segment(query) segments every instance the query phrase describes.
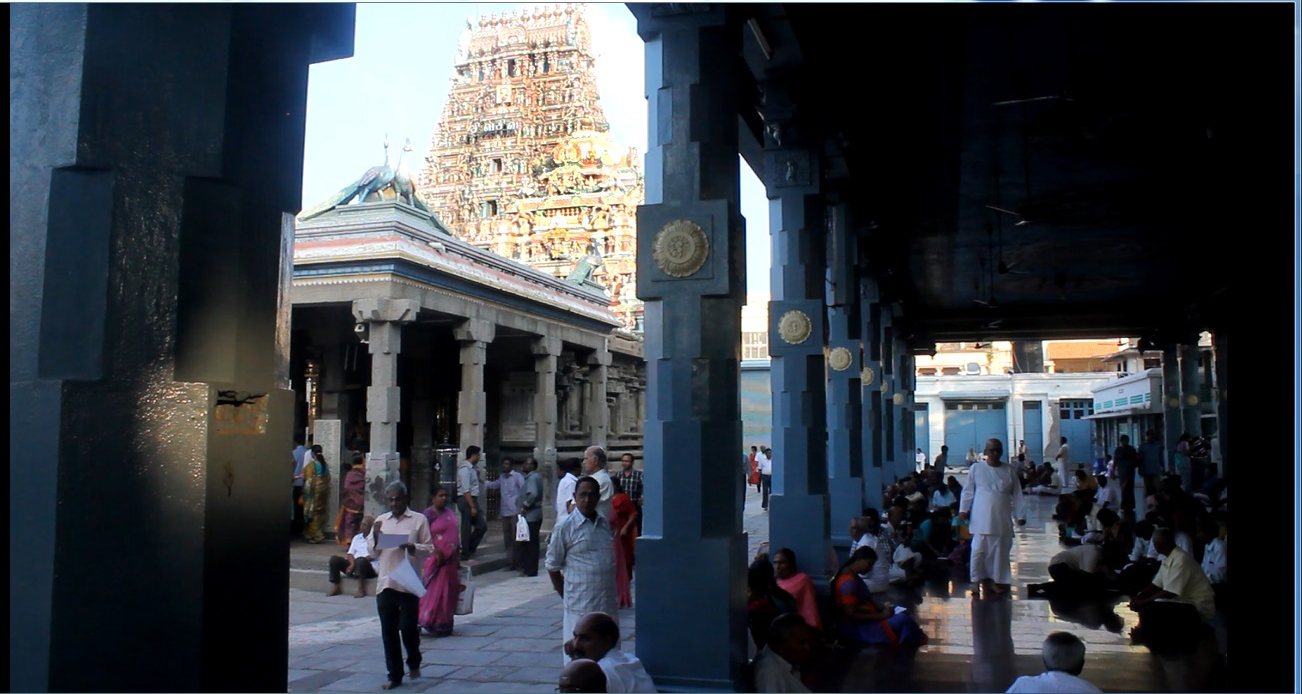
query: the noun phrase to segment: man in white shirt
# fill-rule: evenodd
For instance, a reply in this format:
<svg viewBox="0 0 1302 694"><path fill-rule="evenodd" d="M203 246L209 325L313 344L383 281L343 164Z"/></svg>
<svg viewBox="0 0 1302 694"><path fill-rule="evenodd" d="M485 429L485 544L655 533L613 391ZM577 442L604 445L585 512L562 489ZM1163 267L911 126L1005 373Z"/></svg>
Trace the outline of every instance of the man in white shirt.
<svg viewBox="0 0 1302 694"><path fill-rule="evenodd" d="M583 616L574 626L572 639L566 643L566 653L569 657L595 660L606 676L606 691L614 693L635 692L656 692L657 688L637 657L622 653L617 646L620 637L618 625L610 615L602 612L591 612Z"/></svg>
<svg viewBox="0 0 1302 694"><path fill-rule="evenodd" d="M603 612L617 619L618 599L614 553L614 534L608 519L597 512L600 494L597 480L584 476L575 484L575 510L554 526L546 553L545 565L554 589L563 599L563 635L572 633L579 619L590 612Z"/></svg>
<svg viewBox="0 0 1302 694"><path fill-rule="evenodd" d="M1072 482L1072 476L1068 468L1070 457L1070 447L1065 437L1060 437L1060 447L1054 458L1058 463L1057 467L1060 478L1059 486L1065 490Z"/></svg>
<svg viewBox="0 0 1302 694"><path fill-rule="evenodd" d="M1099 487L1095 496L1096 508L1107 508L1120 514L1121 506L1120 484L1112 485L1106 475L1100 475L1096 477Z"/></svg>
<svg viewBox="0 0 1302 694"><path fill-rule="evenodd" d="M1084 643L1077 637L1067 632L1054 632L1047 637L1042 648L1042 657L1046 672L1036 676L1024 676L1017 679L1007 692L1034 693L1094 694L1102 690L1078 676L1083 671L1086 649Z"/></svg>
<svg viewBox="0 0 1302 694"><path fill-rule="evenodd" d="M864 580L870 592L877 593L887 591L890 586L891 577L890 572L892 562L889 560L894 556L895 546L893 528L882 527L880 515L875 508L865 509L864 524L864 534L860 540L859 546L872 546L878 557L869 574L861 574L860 578Z"/></svg>
<svg viewBox="0 0 1302 694"><path fill-rule="evenodd" d="M802 617L795 613L786 613L776 618L770 628L767 644L756 656L752 664L752 671L755 687L754 691L760 693L805 693L810 692L799 677L800 667L809 662L815 643L815 634Z"/></svg>
<svg viewBox="0 0 1302 694"><path fill-rule="evenodd" d="M345 557L332 556L329 561L329 582L333 585L327 596L336 596L341 594L341 573L358 578L358 587L354 598L365 598L365 583L367 579L376 577L376 573L371 564L371 558L367 542L367 538L374 523L374 517L364 516L360 523L359 531L353 538Z"/></svg>
<svg viewBox="0 0 1302 694"><path fill-rule="evenodd" d="M405 562L412 575L417 575L408 558L417 551L434 552L427 517L409 509L409 492L402 482L393 482L386 487L385 492L391 511L379 516L366 536L368 555L378 558L377 602L388 677L382 688L386 690L402 685L403 675L402 649L406 647L408 674L413 679L420 677L421 654L418 621L419 598L393 576ZM400 535L406 537L407 542L382 550L378 546L383 535Z"/></svg>
<svg viewBox="0 0 1302 694"><path fill-rule="evenodd" d="M927 464L927 458L920 448L916 449L915 457L916 471L919 472L923 472Z"/></svg>
<svg viewBox="0 0 1302 694"><path fill-rule="evenodd" d="M574 508L574 487L578 477L576 473L580 470L581 463L576 459L568 459L558 465L558 469L565 471L559 480L555 499L556 517L555 526L559 524Z"/></svg>
<svg viewBox="0 0 1302 694"><path fill-rule="evenodd" d="M598 481L600 489L600 499L597 511L602 517L609 518L614 490L610 475L607 469L607 455L603 447L597 446L590 446L585 450L584 465L584 472Z"/></svg>
<svg viewBox="0 0 1302 694"><path fill-rule="evenodd" d="M1213 519L1208 518L1204 520L1199 539L1204 542L1204 554L1202 562L1202 568L1214 588L1227 582L1227 549L1226 540L1221 538L1219 524Z"/></svg>
<svg viewBox="0 0 1302 694"><path fill-rule="evenodd" d="M771 448L761 448L756 457L761 480L762 508L767 509L769 496L771 492L772 463L771 458Z"/></svg>
<svg viewBox="0 0 1302 694"><path fill-rule="evenodd" d="M457 472L457 503L461 524L461 560L465 561L472 557L487 531L487 523L480 505L480 483L477 465L481 451L480 447L473 445L467 447L465 459L459 464Z"/></svg>

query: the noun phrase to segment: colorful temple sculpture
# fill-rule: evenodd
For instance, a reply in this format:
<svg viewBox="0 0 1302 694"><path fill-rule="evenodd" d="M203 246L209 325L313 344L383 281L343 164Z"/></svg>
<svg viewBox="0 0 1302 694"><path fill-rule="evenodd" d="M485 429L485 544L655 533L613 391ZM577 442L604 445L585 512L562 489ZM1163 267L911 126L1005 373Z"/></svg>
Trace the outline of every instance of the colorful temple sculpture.
<svg viewBox="0 0 1302 694"><path fill-rule="evenodd" d="M598 92L590 33L581 5L568 5L480 18L468 23L460 38L451 91L416 186L440 221L458 238L561 278L605 290L624 330L641 332L642 304L636 297L636 208L644 201L641 156L635 149L620 149L611 139Z"/></svg>

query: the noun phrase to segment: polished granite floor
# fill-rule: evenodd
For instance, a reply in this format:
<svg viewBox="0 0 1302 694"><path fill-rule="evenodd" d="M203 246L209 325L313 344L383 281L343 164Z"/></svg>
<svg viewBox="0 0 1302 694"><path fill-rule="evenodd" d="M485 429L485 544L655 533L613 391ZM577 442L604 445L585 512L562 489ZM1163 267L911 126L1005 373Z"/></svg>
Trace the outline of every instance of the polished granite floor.
<svg viewBox="0 0 1302 694"><path fill-rule="evenodd" d="M1027 599L1025 585L1049 580L1046 562L1061 549L1052 515L1055 500L1045 497L1031 498L1027 526L1018 530L1012 554L1014 589L1010 595L989 599L972 599L966 566L932 571L925 585L913 591L895 591L889 598L898 604L914 606L912 611L930 638L929 645L912 651L874 650L826 652L817 691L855 692L1004 692L1018 676L1036 674L1043 670L1040 654L1043 639L1054 631L1069 631L1080 637L1087 645L1087 662L1082 676L1104 691L1151 692L1224 691L1223 660L1214 637L1205 638L1196 652L1176 658L1158 658L1141 646L1132 645L1128 633L1138 623L1124 596L1091 603Z"/></svg>

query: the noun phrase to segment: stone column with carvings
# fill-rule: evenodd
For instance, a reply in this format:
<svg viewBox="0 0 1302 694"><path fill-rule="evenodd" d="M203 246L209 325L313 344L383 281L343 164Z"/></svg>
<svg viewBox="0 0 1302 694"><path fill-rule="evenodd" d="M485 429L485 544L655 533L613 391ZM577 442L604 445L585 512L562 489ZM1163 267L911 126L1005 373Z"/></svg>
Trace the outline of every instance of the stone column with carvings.
<svg viewBox="0 0 1302 694"><path fill-rule="evenodd" d="M726 5L631 5L646 46L646 84L651 140L646 158L646 204L638 209L638 297L645 302L645 353L647 377L643 535L637 545L638 567L644 576L670 575L691 566L691 581L646 580L637 582L638 627L637 654L660 689L733 691L741 684L747 646L746 589L747 542L741 524L739 458L742 453L739 381L741 330L740 314L745 295L744 224L739 211L740 191L735 69L743 28Z"/></svg>
<svg viewBox="0 0 1302 694"><path fill-rule="evenodd" d="M495 337L495 324L483 320L469 319L454 328L454 336L460 344L461 382L457 411L458 431L458 443L463 455L466 448L472 444L483 448L486 419L486 398L484 372L487 346Z"/></svg>
<svg viewBox="0 0 1302 694"><path fill-rule="evenodd" d="M893 483L899 478L901 469L899 461L900 434L898 424L900 403L895 399L899 392L896 374L898 363L896 353L897 343L894 337L892 306L888 304L882 304L879 313L879 327L882 407L880 412L882 432L881 447L883 482L888 485Z"/></svg>
<svg viewBox="0 0 1302 694"><path fill-rule="evenodd" d="M611 360L611 353L604 346L588 356L589 389L588 400L585 409L585 428L589 433L590 445L606 447L608 442L610 410L607 400L608 371Z"/></svg>
<svg viewBox="0 0 1302 694"><path fill-rule="evenodd" d="M883 428L885 404L882 389L882 360L880 319L881 309L876 279L866 278L860 280L859 289L862 347L862 366L860 372L862 429L863 473L863 489L865 506L881 510L883 490L888 479L887 472L883 466L885 433Z"/></svg>
<svg viewBox="0 0 1302 694"><path fill-rule="evenodd" d="M803 570L818 582L835 567L828 566L830 518L828 491L825 342L826 206L821 194L821 144L802 130L791 109L789 91L800 75L770 73L764 86L766 123L765 186L771 204L772 298L769 308L774 467L770 505L770 531L772 546L793 549Z"/></svg>
<svg viewBox="0 0 1302 694"><path fill-rule="evenodd" d="M562 349L561 340L555 337L541 336L531 342L531 351L534 356L536 380L534 408L535 438L534 456L541 467L545 465L555 466L556 460L556 427L558 412L558 402L556 392L557 359Z"/></svg>
<svg viewBox="0 0 1302 694"><path fill-rule="evenodd" d="M400 388L397 384L397 362L401 347L402 326L415 320L419 309L417 302L410 300L376 299L362 299L353 302L352 310L355 320L367 326L368 347L371 355L371 383L367 390L367 417L371 424L367 470L367 494L365 510L367 515L377 516L389 510L383 489L389 482L400 480L400 462L396 447L396 431L400 416Z"/></svg>

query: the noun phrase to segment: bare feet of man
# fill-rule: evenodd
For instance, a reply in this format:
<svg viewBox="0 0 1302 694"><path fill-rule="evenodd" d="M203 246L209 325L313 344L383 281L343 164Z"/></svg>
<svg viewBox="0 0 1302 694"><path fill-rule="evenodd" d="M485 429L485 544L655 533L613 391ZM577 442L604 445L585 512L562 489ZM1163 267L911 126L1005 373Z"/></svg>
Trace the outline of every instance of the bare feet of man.
<svg viewBox="0 0 1302 694"><path fill-rule="evenodd" d="M339 584L332 584L331 589L326 593L327 597L331 597L336 596L341 594L341 589Z"/></svg>

